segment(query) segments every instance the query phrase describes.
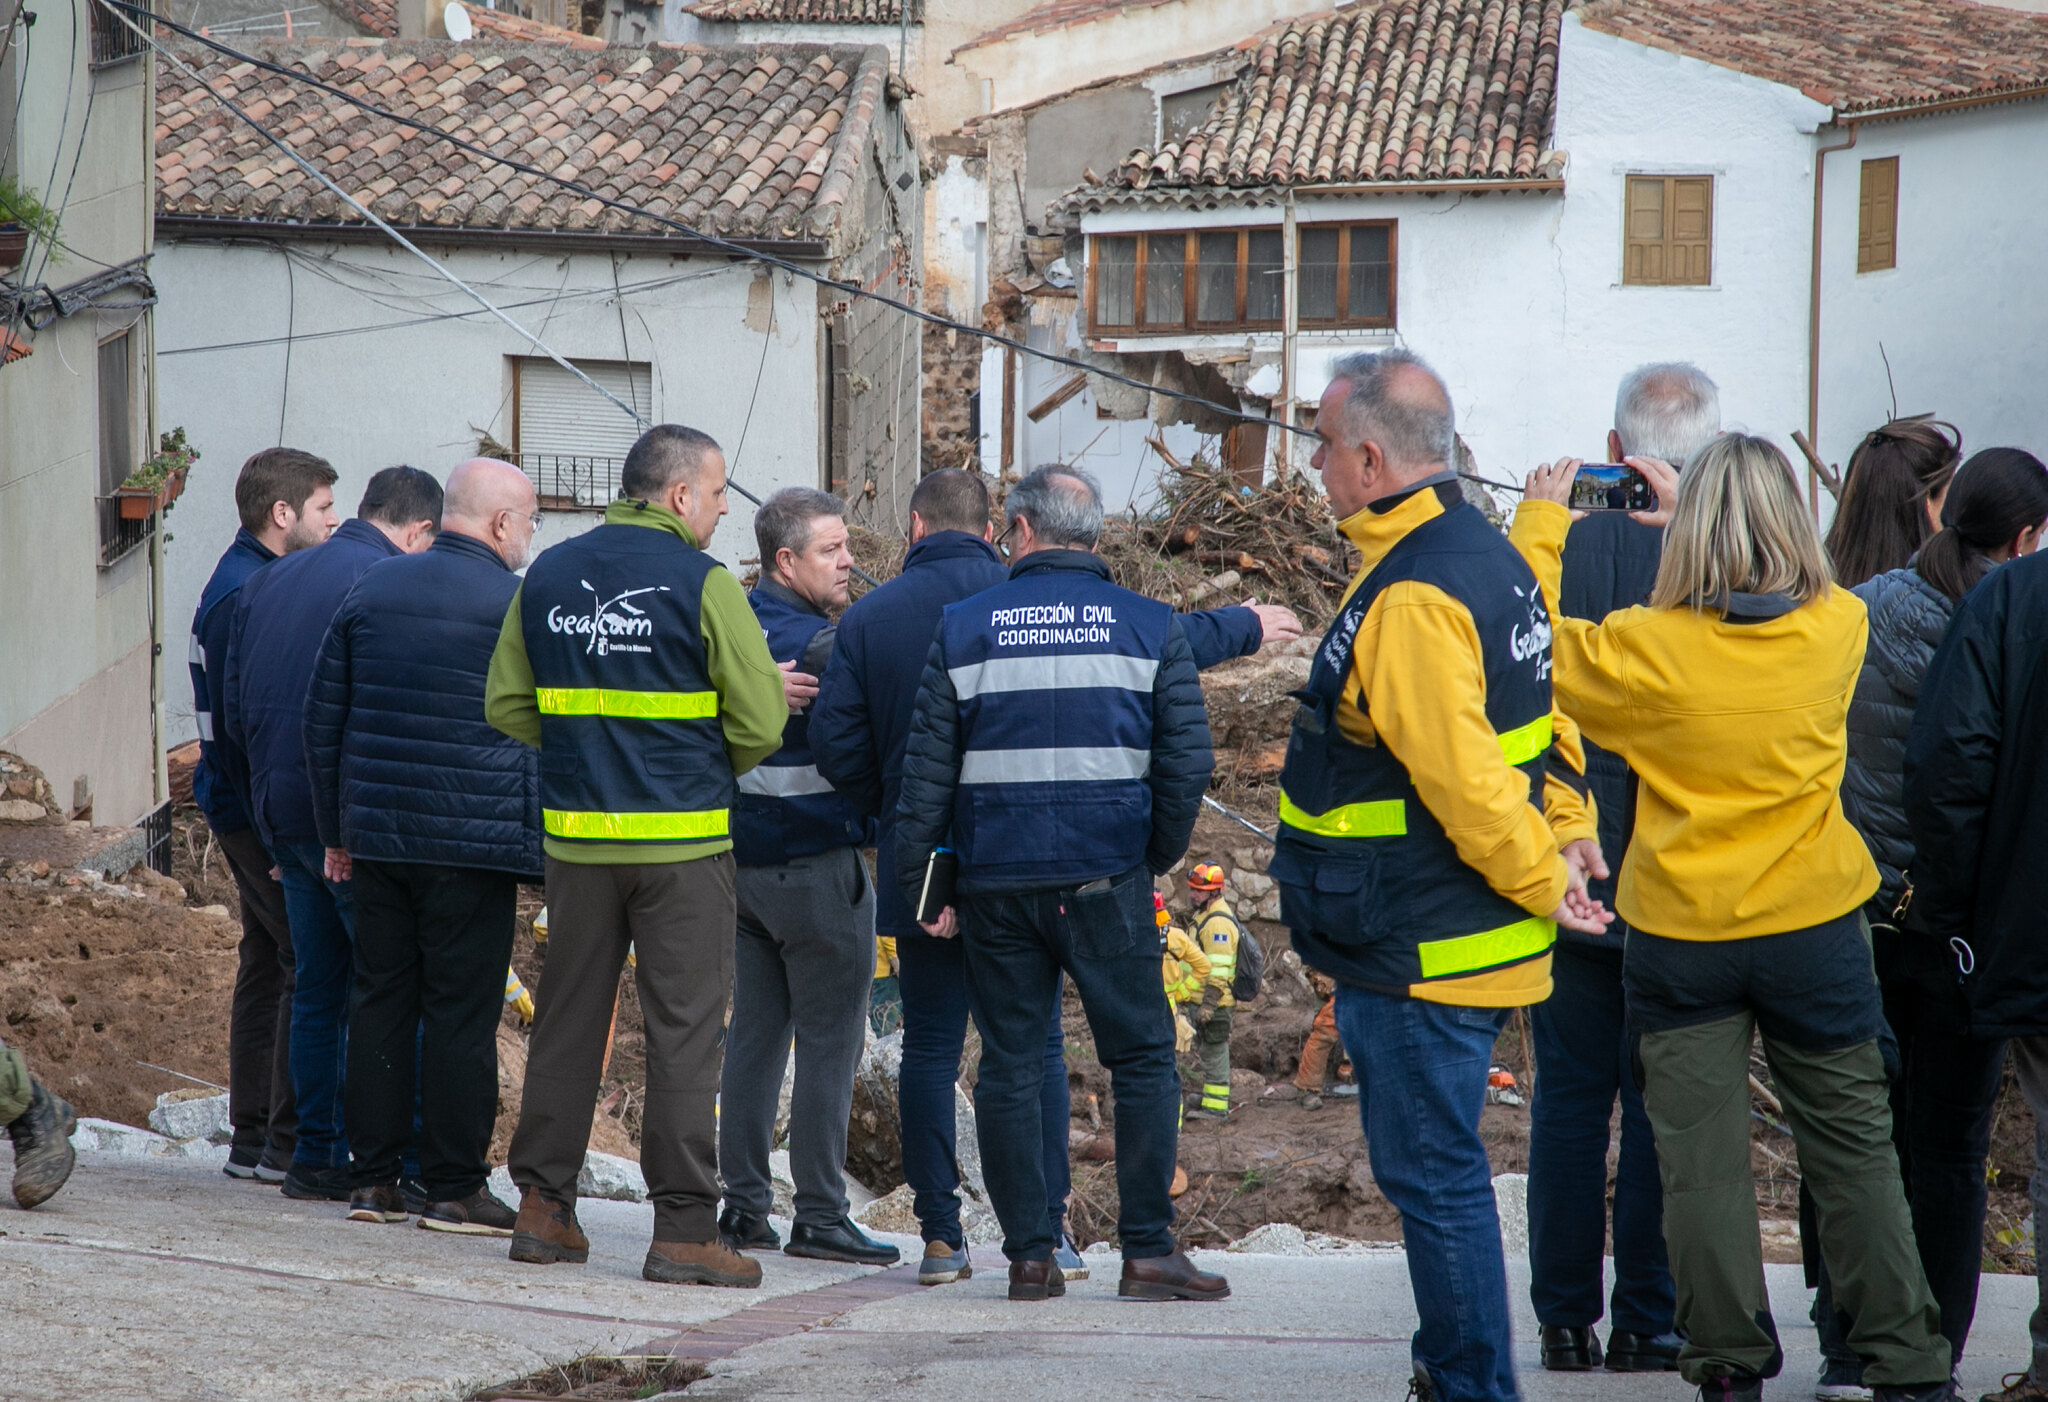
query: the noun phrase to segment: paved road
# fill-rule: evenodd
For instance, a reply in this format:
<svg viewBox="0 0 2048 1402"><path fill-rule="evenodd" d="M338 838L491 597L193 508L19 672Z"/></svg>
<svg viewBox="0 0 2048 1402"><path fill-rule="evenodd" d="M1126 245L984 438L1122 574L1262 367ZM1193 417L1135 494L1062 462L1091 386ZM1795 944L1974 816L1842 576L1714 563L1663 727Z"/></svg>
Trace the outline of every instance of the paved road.
<svg viewBox="0 0 2048 1402"><path fill-rule="evenodd" d="M299 1204L199 1165L86 1156L66 1192L33 1214L0 1209L0 1396L67 1402L302 1399L451 1399L558 1359L682 1336L715 1362L689 1398L915 1402L993 1397L1069 1402L1107 1399L1402 1398L1412 1314L1400 1253L1309 1259L1215 1254L1237 1294L1223 1305L1143 1305L1116 1300L1114 1257L1060 1302L1009 1305L999 1257L971 1281L937 1290L897 1289L900 1278L769 1255L761 1292L654 1287L637 1278L652 1218L645 1205L585 1203L594 1256L589 1267L518 1268L505 1259L503 1243L344 1222L337 1207ZM2031 1279L1987 1276L1964 1380L1973 1397L2024 1356ZM1687 1399L1692 1393L1674 1377L1542 1374L1534 1365L1534 1321L1518 1303L1524 1390L1529 1401ZM1810 1398L1814 1344L1796 1268L1772 1267L1771 1278L1789 1365L1767 1397ZM1515 1299L1525 1301L1526 1270L1516 1269Z"/></svg>

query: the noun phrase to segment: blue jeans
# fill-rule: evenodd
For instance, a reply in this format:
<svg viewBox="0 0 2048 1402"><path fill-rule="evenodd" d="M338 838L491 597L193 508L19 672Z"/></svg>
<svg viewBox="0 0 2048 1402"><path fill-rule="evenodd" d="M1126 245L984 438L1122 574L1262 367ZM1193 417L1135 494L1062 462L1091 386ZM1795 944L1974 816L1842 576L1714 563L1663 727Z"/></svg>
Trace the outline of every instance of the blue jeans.
<svg viewBox="0 0 2048 1402"><path fill-rule="evenodd" d="M1540 1325L1589 1328L1602 1317L1601 1291L1607 1224L1606 1157L1616 1096L1621 1104L1620 1148L1613 1199L1613 1251L1616 1271L1611 1298L1612 1327L1647 1336L1666 1334L1674 1327L1675 1295L1662 1230L1663 1195L1653 1134L1633 1072L1621 976L1622 950L1559 943L1553 959L1554 990L1549 1000L1531 1007L1537 1067L1531 1125L1528 1203L1532 1304Z"/></svg>
<svg viewBox="0 0 2048 1402"><path fill-rule="evenodd" d="M1150 878L1143 867L1122 874L1108 890L1082 895L1072 890L967 894L959 907L967 976L984 1045L975 1097L986 1182L1005 1233L1004 1251L1011 1261L1046 1260L1056 1245L1044 1205L1049 1197L1044 1165L1048 1126L1041 1107L1046 1065L1046 1019L1058 992L1061 971L1073 980L1096 1042L1098 1057L1111 1074L1116 1107L1116 1169L1120 1202L1119 1234L1125 1260L1166 1256L1175 1250L1169 1189L1177 1145L1180 1086L1171 1016L1160 982L1157 928L1153 921Z"/></svg>
<svg viewBox="0 0 2048 1402"><path fill-rule="evenodd" d="M349 883L333 883L323 877L324 849L317 843L279 842L271 852L280 873L295 955L296 980L291 1009L290 1042L292 1080L301 1125L292 1164L305 1169L348 1169L350 1158L343 1121L343 1092L350 990L353 972L353 911Z"/></svg>
<svg viewBox="0 0 2048 1402"><path fill-rule="evenodd" d="M1362 1121L1375 1182L1401 1215L1411 1285L1420 1322L1411 1347L1417 1369L1426 1370L1443 1402L1511 1402L1519 1397L1513 1369L1511 1327L1504 1260L1489 1163L1478 1129L1492 1054L1505 1011L1444 1005L1339 984L1336 994L1336 1024L1357 1076Z"/></svg>
<svg viewBox="0 0 2048 1402"><path fill-rule="evenodd" d="M924 1240L962 1245L956 1138L956 1089L971 1004L961 939L936 939L920 933L898 937L898 979L903 1035L899 1095L903 1170ZM1043 1167L1054 1234L1064 1229L1065 1200L1071 1187L1067 1138L1070 1104L1060 1012L1060 992L1056 981L1040 1093Z"/></svg>

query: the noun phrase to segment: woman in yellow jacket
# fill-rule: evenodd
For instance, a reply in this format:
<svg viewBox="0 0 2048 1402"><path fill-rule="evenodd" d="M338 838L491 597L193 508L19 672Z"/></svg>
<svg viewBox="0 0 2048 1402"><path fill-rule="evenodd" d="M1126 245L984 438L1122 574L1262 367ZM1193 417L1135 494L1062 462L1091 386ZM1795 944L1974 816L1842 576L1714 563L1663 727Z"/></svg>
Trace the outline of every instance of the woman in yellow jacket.
<svg viewBox="0 0 2048 1402"><path fill-rule="evenodd" d="M1818 1209L1821 1240L1866 1378L1880 1402L1951 1398L1950 1353L1917 1255L1892 1143L1879 1036L1883 1014L1859 907L1877 886L1877 870L1840 805L1848 708L1863 656L1867 624L1860 600L1836 586L1784 456L1768 440L1727 433L1697 452L1681 478L1659 462L1631 460L1657 490L1660 508L1637 519L1669 527L1650 604L1614 613L1598 624L1565 616L1556 605L1574 459L1534 471L1510 536L1543 586L1553 621L1554 693L1587 737L1622 757L1641 779L1636 825L1617 889L1616 908L1629 924L1624 981L1666 1193L1664 1226L1677 1290L1682 1372L1709 1398L1755 1399L1782 1362L1762 1272L1750 1155L1749 1054L1758 1030Z"/></svg>

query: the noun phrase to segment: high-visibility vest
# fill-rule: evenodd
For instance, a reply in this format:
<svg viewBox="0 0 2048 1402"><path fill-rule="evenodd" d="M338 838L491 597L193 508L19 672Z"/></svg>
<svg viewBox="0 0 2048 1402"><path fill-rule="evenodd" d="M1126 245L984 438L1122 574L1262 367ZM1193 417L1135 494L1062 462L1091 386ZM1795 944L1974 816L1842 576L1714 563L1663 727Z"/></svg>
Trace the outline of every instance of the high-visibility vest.
<svg viewBox="0 0 2048 1402"><path fill-rule="evenodd" d="M1283 918L1304 961L1342 980L1403 994L1418 983L1477 975L1543 956L1555 942L1555 925L1496 894L1482 875L1461 860L1449 836L1419 798L1410 774L1384 745L1357 745L1342 733L1335 714L1352 666L1352 643L1373 601L1397 581L1421 581L1439 588L1469 609L1482 647L1486 710L1506 760L1530 777L1530 801L1540 808L1552 733L1549 617L1535 578L1515 550L1452 486L1440 489L1446 509L1398 541L1347 601L1319 647L1294 720L1281 779L1280 826L1270 872L1281 888Z"/></svg>
<svg viewBox="0 0 2048 1402"><path fill-rule="evenodd" d="M635 525L600 526L544 552L533 562L522 589L521 620L541 717L542 819L547 836L559 843L679 845L727 840L734 784L702 638L701 600L704 581L719 564L672 533Z"/></svg>

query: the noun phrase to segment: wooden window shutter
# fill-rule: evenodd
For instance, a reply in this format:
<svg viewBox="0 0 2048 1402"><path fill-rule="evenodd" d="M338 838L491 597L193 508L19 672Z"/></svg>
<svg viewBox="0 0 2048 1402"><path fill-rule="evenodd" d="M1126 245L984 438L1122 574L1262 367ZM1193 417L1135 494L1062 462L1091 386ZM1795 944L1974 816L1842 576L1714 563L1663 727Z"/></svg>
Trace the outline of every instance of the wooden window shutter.
<svg viewBox="0 0 2048 1402"><path fill-rule="evenodd" d="M1896 236L1898 180L1898 157L1865 160L1861 162L1857 267L1858 273L1889 269L1896 267Z"/></svg>
<svg viewBox="0 0 2048 1402"><path fill-rule="evenodd" d="M1711 281L1712 177L1683 177L1670 180L1669 221L1667 283L1675 285L1707 285Z"/></svg>
<svg viewBox="0 0 2048 1402"><path fill-rule="evenodd" d="M1708 285L1712 279L1713 178L1709 176L1630 176L1626 180L1623 283L1627 285Z"/></svg>
<svg viewBox="0 0 2048 1402"><path fill-rule="evenodd" d="M1661 286L1666 280L1664 231L1666 202L1666 180L1654 177L1629 177L1626 183L1624 283Z"/></svg>

